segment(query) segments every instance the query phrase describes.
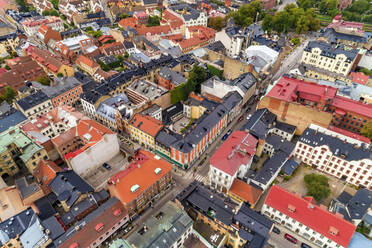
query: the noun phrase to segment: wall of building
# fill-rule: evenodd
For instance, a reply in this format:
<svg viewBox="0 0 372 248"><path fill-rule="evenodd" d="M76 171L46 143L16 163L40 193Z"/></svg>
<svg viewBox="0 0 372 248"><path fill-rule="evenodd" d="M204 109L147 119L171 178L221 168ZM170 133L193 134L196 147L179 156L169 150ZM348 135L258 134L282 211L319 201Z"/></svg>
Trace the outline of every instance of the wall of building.
<svg viewBox="0 0 372 248"><path fill-rule="evenodd" d="M282 101L266 96L258 103L257 109L267 108L277 116L278 121L281 121L293 125L297 127L296 132L297 135L301 135L306 128L310 126L310 124L315 124L327 128L331 122L332 118L332 114L327 112L319 111L310 107L305 106L298 103L290 103Z"/></svg>
<svg viewBox="0 0 372 248"><path fill-rule="evenodd" d="M95 168L103 164L103 163L108 161L119 153L119 145L118 140L116 134L104 134L103 139L83 152L71 159L70 159L69 163L75 172L83 178L85 174L89 174L91 170L97 169Z"/></svg>

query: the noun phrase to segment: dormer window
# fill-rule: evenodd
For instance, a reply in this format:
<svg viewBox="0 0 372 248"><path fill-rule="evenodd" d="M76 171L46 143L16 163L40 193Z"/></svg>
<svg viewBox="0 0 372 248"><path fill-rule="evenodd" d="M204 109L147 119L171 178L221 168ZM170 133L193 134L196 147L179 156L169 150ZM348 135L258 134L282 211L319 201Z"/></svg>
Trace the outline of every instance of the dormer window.
<svg viewBox="0 0 372 248"><path fill-rule="evenodd" d="M296 211L296 207L290 204L288 204L288 211L291 211L289 212L294 213Z"/></svg>
<svg viewBox="0 0 372 248"><path fill-rule="evenodd" d="M339 232L338 229L332 226L330 226L329 231L330 234L334 236L336 236L338 233Z"/></svg>

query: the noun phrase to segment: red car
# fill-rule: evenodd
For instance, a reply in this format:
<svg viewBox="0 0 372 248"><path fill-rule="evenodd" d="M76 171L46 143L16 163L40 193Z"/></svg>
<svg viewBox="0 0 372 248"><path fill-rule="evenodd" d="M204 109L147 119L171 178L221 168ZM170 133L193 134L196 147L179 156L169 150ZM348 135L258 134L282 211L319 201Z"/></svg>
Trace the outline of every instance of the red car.
<svg viewBox="0 0 372 248"><path fill-rule="evenodd" d="M286 234L284 235L285 239L286 239L295 244L297 244L297 239L290 235L290 234Z"/></svg>
<svg viewBox="0 0 372 248"><path fill-rule="evenodd" d="M242 115L238 120L238 122L241 122L244 118Z"/></svg>

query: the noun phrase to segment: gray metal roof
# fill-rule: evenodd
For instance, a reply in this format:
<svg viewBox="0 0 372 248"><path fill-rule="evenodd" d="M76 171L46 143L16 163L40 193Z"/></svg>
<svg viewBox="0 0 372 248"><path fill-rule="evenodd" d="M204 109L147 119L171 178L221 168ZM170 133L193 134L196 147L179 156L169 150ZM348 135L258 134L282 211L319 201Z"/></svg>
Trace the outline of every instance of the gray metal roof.
<svg viewBox="0 0 372 248"><path fill-rule="evenodd" d="M63 234L65 232L63 228L55 216L52 216L42 221L41 224L44 228L49 230L49 237L53 240L57 238Z"/></svg>
<svg viewBox="0 0 372 248"><path fill-rule="evenodd" d="M16 179L15 183L17 188L21 195L22 199L24 199L35 193L40 190L41 190L40 186L35 182L28 184L25 177L21 177L21 178Z"/></svg>
<svg viewBox="0 0 372 248"><path fill-rule="evenodd" d="M31 208L29 208L12 217L0 223L0 244L4 244L8 242L10 238L11 239L15 238L26 230L29 225L33 223L36 219L34 216L36 216L34 212ZM4 238L8 238L8 240L4 240Z"/></svg>
<svg viewBox="0 0 372 248"><path fill-rule="evenodd" d="M73 171L69 170L70 171L57 172L57 175L49 184L50 187L60 201L66 201L68 206L72 206L80 196L81 194L85 194L94 191L92 187Z"/></svg>
<svg viewBox="0 0 372 248"><path fill-rule="evenodd" d="M282 167L287 160L289 155L283 152L279 151L280 152L275 152L273 156L265 161L262 168L261 169L254 178L254 180L266 185L272 178Z"/></svg>
<svg viewBox="0 0 372 248"><path fill-rule="evenodd" d="M186 207L190 206L194 208L199 211L205 215L211 216L221 222L228 226L232 224L234 214L237 204L230 199L221 194L214 191L209 188L194 181L194 182L177 195L177 199Z"/></svg>
<svg viewBox="0 0 372 248"><path fill-rule="evenodd" d="M159 72L159 75L164 78L168 80L176 86L176 87L183 83L185 83L187 80L182 73L171 70L169 67L162 67Z"/></svg>
<svg viewBox="0 0 372 248"><path fill-rule="evenodd" d="M339 54L343 54L347 57L347 61L349 62L353 61L357 54L358 54L357 50L345 50L343 46L333 46L330 44L325 42L319 41L310 41L304 50L310 52L314 48L319 48L321 51L321 55L327 57L334 58Z"/></svg>
<svg viewBox="0 0 372 248"><path fill-rule="evenodd" d="M372 159L372 155L370 151L362 146L355 148L354 145L336 137L322 133L310 128L307 128L300 137L299 141L304 143L310 146L315 147L325 145L329 147L329 148L335 156L344 156L344 159L348 161L367 159Z"/></svg>
<svg viewBox="0 0 372 248"><path fill-rule="evenodd" d="M9 105L6 101L3 101L0 105L0 133L4 131L13 126L15 126L24 121L28 119L18 110Z"/></svg>
<svg viewBox="0 0 372 248"><path fill-rule="evenodd" d="M336 32L333 28L328 28L322 35L322 36L327 38L329 42L334 43L340 43L337 41L341 40L345 40L353 42L363 43L367 43L368 41L366 37L361 37L361 36L343 33Z"/></svg>
<svg viewBox="0 0 372 248"><path fill-rule="evenodd" d="M237 91L232 91L234 92L229 92L223 99L223 104L228 111L230 112L235 106L241 102L243 98L242 97Z"/></svg>
<svg viewBox="0 0 372 248"><path fill-rule="evenodd" d="M200 14L200 12L194 8L192 8L189 4L185 3L181 3L176 5L170 6L170 9L178 13L183 17L185 21L193 20L198 18Z"/></svg>
<svg viewBox="0 0 372 248"><path fill-rule="evenodd" d="M21 99L17 101L17 103L21 109L22 108L25 111L46 101L50 99L49 98L45 93L41 91L37 91L36 93L32 94Z"/></svg>
<svg viewBox="0 0 372 248"><path fill-rule="evenodd" d="M250 118L243 126L240 130L244 130L248 131L253 135L258 138L264 140L269 131L274 124L276 120L276 115L271 112L268 109L264 108L256 111L254 113Z"/></svg>
<svg viewBox="0 0 372 248"><path fill-rule="evenodd" d="M281 151L289 155L290 154L291 154L294 149L295 145L295 144L275 134L271 134L266 138L265 142L271 145L275 151Z"/></svg>
<svg viewBox="0 0 372 248"><path fill-rule="evenodd" d="M193 222L191 218L187 214L187 213L177 207L175 203L171 202L167 202L166 204L162 206L159 210L148 219L140 226L136 230L141 230L145 226L147 227L147 231L142 234L137 231L134 232L126 239L128 242L136 247L147 248L170 247L177 242L178 239L192 226Z"/></svg>
<svg viewBox="0 0 372 248"><path fill-rule="evenodd" d="M348 212L350 213L350 217L353 219L362 219L364 216L368 211L372 204L372 192L367 189L359 189L356 193L351 199L347 205Z"/></svg>

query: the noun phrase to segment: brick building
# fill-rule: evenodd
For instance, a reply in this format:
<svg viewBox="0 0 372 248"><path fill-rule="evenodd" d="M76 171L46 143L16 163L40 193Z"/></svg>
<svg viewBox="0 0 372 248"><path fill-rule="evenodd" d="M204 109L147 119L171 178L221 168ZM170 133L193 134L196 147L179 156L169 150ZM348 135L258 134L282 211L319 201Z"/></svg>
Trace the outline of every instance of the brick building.
<svg viewBox="0 0 372 248"><path fill-rule="evenodd" d="M372 119L372 106L337 95L337 89L332 87L287 77L283 76L279 81L259 103L258 109L267 108L272 112L277 115L278 120L288 123L297 127L296 134L300 134L312 123L316 124L323 127L327 127L331 124L335 126L355 133L359 133L361 129L366 123Z"/></svg>

